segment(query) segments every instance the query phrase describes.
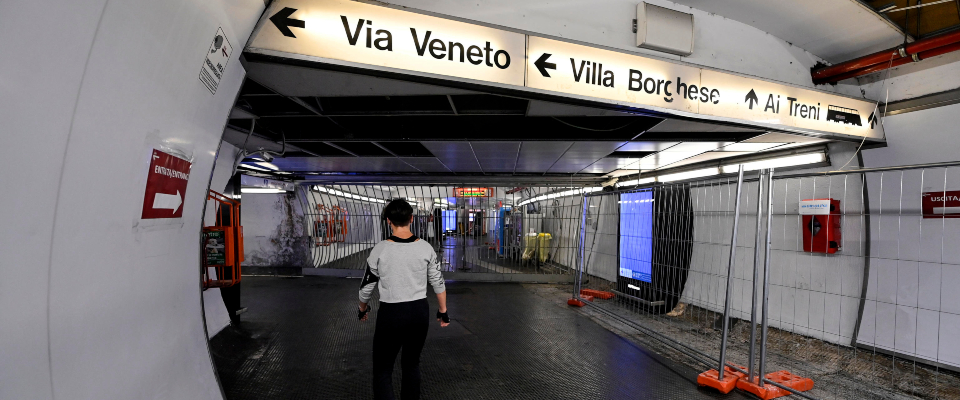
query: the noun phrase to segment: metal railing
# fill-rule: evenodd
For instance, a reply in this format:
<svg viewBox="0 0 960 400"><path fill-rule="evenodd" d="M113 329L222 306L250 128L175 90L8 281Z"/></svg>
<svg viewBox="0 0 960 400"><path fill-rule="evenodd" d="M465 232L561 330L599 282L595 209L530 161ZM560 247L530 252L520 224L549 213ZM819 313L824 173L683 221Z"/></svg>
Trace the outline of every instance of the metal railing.
<svg viewBox="0 0 960 400"><path fill-rule="evenodd" d="M298 194L304 213L314 268L364 270L367 255L374 245L390 236L389 228L381 216L382 208L393 199L404 198L414 207L413 233L434 245L445 271L496 274L570 275L577 256L578 231L582 197L582 187L559 187L487 186L480 192L458 191L458 186L411 186L309 184L298 186Z"/></svg>
<svg viewBox="0 0 960 400"><path fill-rule="evenodd" d="M816 382L812 390L794 393L798 397L822 399L899 398L960 399L960 294L953 286L960 278L960 219L950 213L960 212L960 196L953 200L950 188L960 189L960 162L831 172L781 175L773 171L634 188L586 195L583 208L574 297L606 291L615 295L612 299L592 298L587 311L622 322L645 334L643 339L669 356L706 370L728 365L750 376L765 376L772 371L785 370ZM825 198L835 209L822 216L799 215L802 201ZM781 385L771 379L765 385Z"/></svg>

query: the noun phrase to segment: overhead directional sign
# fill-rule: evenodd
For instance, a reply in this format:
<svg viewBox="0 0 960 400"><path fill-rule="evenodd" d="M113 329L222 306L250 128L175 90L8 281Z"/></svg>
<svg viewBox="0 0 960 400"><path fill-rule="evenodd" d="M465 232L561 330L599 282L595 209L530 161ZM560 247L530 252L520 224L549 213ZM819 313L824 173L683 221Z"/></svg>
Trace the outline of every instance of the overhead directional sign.
<svg viewBox="0 0 960 400"><path fill-rule="evenodd" d="M811 134L835 134L880 139L884 138L882 126L872 114L875 104L869 101L676 62L541 37L349 0L280 0L273 2L246 52L323 63L347 62L351 66L418 75L453 77L477 83L597 101L687 117L695 117Z"/></svg>
<svg viewBox="0 0 960 400"><path fill-rule="evenodd" d="M159 150L154 149L152 153L145 190L141 218L145 219L181 218L183 211L183 196L186 190L192 163Z"/></svg>
<svg viewBox="0 0 960 400"><path fill-rule="evenodd" d="M290 27L306 28L305 21L291 18L290 17L297 9L286 7L269 18L270 20L284 36L296 38Z"/></svg>
<svg viewBox="0 0 960 400"><path fill-rule="evenodd" d="M308 59L317 57L482 81L522 86L524 78L525 35L497 29L347 0L285 0L275 2L268 13L269 23L263 23L249 47L249 51L278 55L277 52L304 56Z"/></svg>

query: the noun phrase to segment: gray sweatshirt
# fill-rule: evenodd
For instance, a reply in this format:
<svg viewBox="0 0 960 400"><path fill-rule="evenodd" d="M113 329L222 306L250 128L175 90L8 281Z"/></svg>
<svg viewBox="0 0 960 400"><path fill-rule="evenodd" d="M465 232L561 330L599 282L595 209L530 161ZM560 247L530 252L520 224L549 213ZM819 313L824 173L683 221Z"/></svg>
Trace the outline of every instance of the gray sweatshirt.
<svg viewBox="0 0 960 400"><path fill-rule="evenodd" d="M385 240L375 245L367 260L367 269L364 275L359 293L359 301L368 303L375 287L379 286L380 302L395 303L412 301L426 298L426 287L428 281L432 285L434 292L438 294L445 291L445 285L436 253L432 246L423 240L407 243L394 242Z"/></svg>

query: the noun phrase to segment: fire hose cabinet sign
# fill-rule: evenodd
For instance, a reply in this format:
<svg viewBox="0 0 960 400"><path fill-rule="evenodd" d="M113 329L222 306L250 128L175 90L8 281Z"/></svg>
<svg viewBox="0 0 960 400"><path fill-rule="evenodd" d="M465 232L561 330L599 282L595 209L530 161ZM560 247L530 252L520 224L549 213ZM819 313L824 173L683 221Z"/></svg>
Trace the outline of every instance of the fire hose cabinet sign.
<svg viewBox="0 0 960 400"><path fill-rule="evenodd" d="M842 241L841 234L841 224L840 201L833 199L807 199L800 202L799 212L802 217L801 233L803 237L803 250L808 252L833 254L840 250Z"/></svg>

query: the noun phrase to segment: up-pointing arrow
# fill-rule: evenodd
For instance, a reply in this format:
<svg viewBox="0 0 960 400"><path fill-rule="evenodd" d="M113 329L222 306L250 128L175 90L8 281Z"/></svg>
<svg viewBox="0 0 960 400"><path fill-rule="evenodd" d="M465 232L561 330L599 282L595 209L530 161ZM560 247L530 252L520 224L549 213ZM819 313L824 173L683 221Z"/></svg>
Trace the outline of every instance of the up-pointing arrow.
<svg viewBox="0 0 960 400"><path fill-rule="evenodd" d="M746 96L744 101L748 102L749 107L752 111L753 106L760 101L757 96L757 95L753 89L751 89Z"/></svg>
<svg viewBox="0 0 960 400"><path fill-rule="evenodd" d="M182 198L179 190L174 194L170 194L156 193L154 198L153 205L153 209L167 209L171 210L175 214L180 207L182 203Z"/></svg>
<svg viewBox="0 0 960 400"><path fill-rule="evenodd" d="M542 76L546 77L550 77L549 73L545 70L550 69L556 70L556 64L547 62L548 58L552 55L549 53L543 53L539 58L534 64L542 75Z"/></svg>
<svg viewBox="0 0 960 400"><path fill-rule="evenodd" d="M287 7L285 7L277 13L270 17L270 21L274 24L283 35L288 37L297 38L289 27L305 28L305 21L291 18L289 17L298 9Z"/></svg>

